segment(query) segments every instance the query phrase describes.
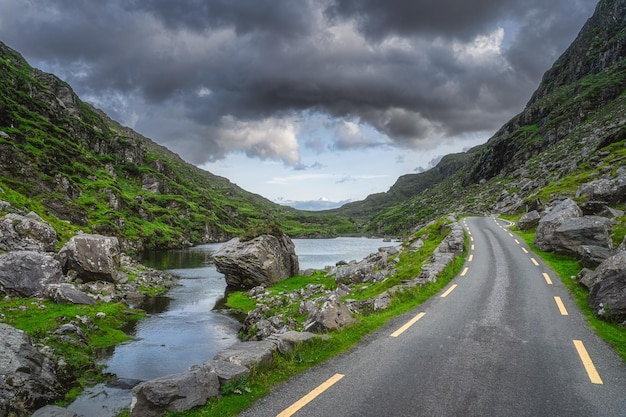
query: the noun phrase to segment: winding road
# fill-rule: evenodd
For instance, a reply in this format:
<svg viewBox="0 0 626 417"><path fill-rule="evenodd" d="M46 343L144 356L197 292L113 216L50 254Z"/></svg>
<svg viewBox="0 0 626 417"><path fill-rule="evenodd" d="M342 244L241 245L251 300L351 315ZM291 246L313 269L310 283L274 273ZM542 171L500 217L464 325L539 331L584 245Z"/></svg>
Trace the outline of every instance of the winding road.
<svg viewBox="0 0 626 417"><path fill-rule="evenodd" d="M375 416L513 416L626 417L626 366L612 349L595 335L559 279L521 240L507 230L507 222L489 217L463 219L471 245L463 271L440 293L413 311L392 320L352 350L291 379L275 389L240 416L354 417Z"/></svg>

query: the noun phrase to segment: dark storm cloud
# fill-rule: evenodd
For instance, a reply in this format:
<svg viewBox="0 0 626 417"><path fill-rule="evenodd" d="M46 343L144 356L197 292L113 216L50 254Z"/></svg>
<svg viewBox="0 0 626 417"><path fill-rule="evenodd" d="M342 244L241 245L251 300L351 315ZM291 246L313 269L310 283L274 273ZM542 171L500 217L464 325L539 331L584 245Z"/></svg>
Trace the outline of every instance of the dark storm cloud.
<svg viewBox="0 0 626 417"><path fill-rule="evenodd" d="M483 0L479 1L445 0L411 1L347 0L267 1L195 0L179 1L151 0L90 2L0 0L0 39L25 55L32 64L57 73L71 84L81 96L89 97L106 111L195 162L214 160L236 150L264 158L279 159L299 167L296 143L298 116L311 111L339 120L370 124L399 147L417 147L433 138L492 131L518 111L529 98L544 71L568 45L593 11L595 0ZM352 149L373 144L337 130L335 149ZM505 40L497 38L497 27L504 27Z"/></svg>

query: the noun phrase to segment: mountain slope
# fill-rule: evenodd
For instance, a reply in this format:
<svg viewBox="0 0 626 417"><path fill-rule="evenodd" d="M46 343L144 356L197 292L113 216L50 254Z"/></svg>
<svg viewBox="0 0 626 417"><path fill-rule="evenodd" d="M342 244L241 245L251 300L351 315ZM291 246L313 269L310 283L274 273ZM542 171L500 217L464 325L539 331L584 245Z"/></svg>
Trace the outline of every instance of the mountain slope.
<svg viewBox="0 0 626 417"><path fill-rule="evenodd" d="M626 164L626 153L624 146L626 134L626 0L602 0L573 43L545 74L538 88L523 111L508 122L486 143L467 152L462 164L449 176L434 176L429 190L415 184L410 191L413 195L401 202L386 206L362 226L364 231L389 234L403 234L439 215L454 211L469 213L507 213L520 212L546 202L553 196L565 194L574 197L578 186L593 179L616 177L618 169ZM346 208L354 212L368 209L368 199ZM386 195L392 196L395 184ZM412 175L416 179L426 173ZM350 215L338 210L339 215Z"/></svg>
<svg viewBox="0 0 626 417"><path fill-rule="evenodd" d="M34 210L52 223L65 239L79 229L121 237L126 250L187 245L202 242L221 241L240 233L253 223L279 222L288 233L302 235L331 235L353 231L350 222L331 216L305 213L277 205L262 197L245 191L224 178L211 174L185 162L172 152L131 130L120 125L78 98L69 85L54 76L33 68L15 51L0 42L0 200L8 201L19 209Z"/></svg>

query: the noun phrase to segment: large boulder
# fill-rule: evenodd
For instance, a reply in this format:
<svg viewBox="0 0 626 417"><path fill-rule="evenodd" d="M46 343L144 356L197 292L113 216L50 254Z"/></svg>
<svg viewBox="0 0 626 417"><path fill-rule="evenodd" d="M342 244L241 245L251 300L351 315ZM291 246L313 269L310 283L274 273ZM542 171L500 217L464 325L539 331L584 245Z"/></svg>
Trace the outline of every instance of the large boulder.
<svg viewBox="0 0 626 417"><path fill-rule="evenodd" d="M37 297L42 296L47 286L51 284L58 284L62 282L63 276L60 263L50 255L41 252L25 251L15 251L0 255L0 292L13 296L24 297Z"/></svg>
<svg viewBox="0 0 626 417"><path fill-rule="evenodd" d="M593 285L589 293L588 302L596 315L610 321L622 321L626 320L626 269L625 269L604 278Z"/></svg>
<svg viewBox="0 0 626 417"><path fill-rule="evenodd" d="M605 217L593 216L583 216L574 218L566 219L555 229L550 240L549 240L551 247L554 252L574 255L578 253L580 246L597 246L609 249L612 247L612 240L610 234L613 221Z"/></svg>
<svg viewBox="0 0 626 417"><path fill-rule="evenodd" d="M134 387L132 391L131 417L159 417L169 412L178 412L185 411L197 406L204 405L210 398L219 396L219 381L217 373L208 367L204 366L193 366L186 372L166 376L142 383Z"/></svg>
<svg viewBox="0 0 626 417"><path fill-rule="evenodd" d="M534 243L536 247L543 251L552 251L554 247L553 244L554 233L557 228L563 224L566 220L583 216L582 210L578 206L573 200L567 198L559 203L553 208L539 221L534 238Z"/></svg>
<svg viewBox="0 0 626 417"><path fill-rule="evenodd" d="M55 250L55 246L57 239L57 234L53 227L44 221L37 215L31 212L25 216L13 213L8 214L0 219L0 250L7 251L12 251L21 250L51 252Z"/></svg>
<svg viewBox="0 0 626 417"><path fill-rule="evenodd" d="M611 178L605 178L594 180L580 186L577 192L577 196L587 195L589 200L603 201L609 204L614 204L626 201L626 173L622 172L615 177Z"/></svg>
<svg viewBox="0 0 626 417"><path fill-rule="evenodd" d="M540 216L536 210L533 210L523 215L517 222L517 227L521 230L527 230L531 229L535 227L539 224Z"/></svg>
<svg viewBox="0 0 626 417"><path fill-rule="evenodd" d="M111 282L117 282L119 278L125 276L122 274L118 274L120 266L120 248L118 238L92 234L80 234L73 237L63 246L58 255L64 272L66 273L71 270L75 271L77 277L85 282L101 280Z"/></svg>
<svg viewBox="0 0 626 417"><path fill-rule="evenodd" d="M59 397L61 388L54 371L54 365L52 361L35 349L27 335L22 331L0 322L0 416L12 416L21 417L30 416L32 411L43 406Z"/></svg>
<svg viewBox="0 0 626 417"><path fill-rule="evenodd" d="M242 241L238 238L233 239L223 245L214 255L214 260L218 271L224 274L228 285L237 288L252 288L258 286L270 286L282 280L298 274L299 270L298 258L295 252L294 242L285 234L279 237L272 235L262 235L248 241Z"/></svg>
<svg viewBox="0 0 626 417"><path fill-rule="evenodd" d="M583 245L578 247L576 256L578 261L580 265L586 268L593 268L597 266L610 257L614 255L612 251L607 248L598 246L588 245Z"/></svg>

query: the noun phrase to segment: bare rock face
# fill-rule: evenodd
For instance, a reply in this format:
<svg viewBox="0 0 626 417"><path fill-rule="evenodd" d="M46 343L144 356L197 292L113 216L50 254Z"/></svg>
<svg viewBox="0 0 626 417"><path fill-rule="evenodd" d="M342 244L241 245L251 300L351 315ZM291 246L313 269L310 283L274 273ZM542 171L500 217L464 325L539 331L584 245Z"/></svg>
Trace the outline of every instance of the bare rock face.
<svg viewBox="0 0 626 417"><path fill-rule="evenodd" d="M119 279L118 274L120 266L120 248L118 238L92 234L81 234L73 237L63 246L58 255L64 272L71 270L75 271L78 278L85 282L101 280L111 282L115 282Z"/></svg>
<svg viewBox="0 0 626 417"><path fill-rule="evenodd" d="M568 198L562 201L551 210L539 221L535 235L534 242L535 246L543 251L550 251L554 249L553 244L554 233L557 228L563 224L566 220L583 216L582 211L574 201Z"/></svg>
<svg viewBox="0 0 626 417"><path fill-rule="evenodd" d="M10 213L0 219L0 250L9 251L24 250L50 252L55 251L55 244L57 240L57 233L51 226L34 213L30 213L25 216L13 213Z"/></svg>
<svg viewBox="0 0 626 417"><path fill-rule="evenodd" d="M206 403L208 399L219 395L219 381L217 373L208 367L202 366L193 366L186 372L166 376L142 383L133 388L132 393L133 397L131 405L131 417L159 417L169 412L181 412Z"/></svg>
<svg viewBox="0 0 626 417"><path fill-rule="evenodd" d="M626 270L626 251L621 251L605 260L593 271L582 276L580 283L591 290L595 284L610 276L614 275Z"/></svg>
<svg viewBox="0 0 626 417"><path fill-rule="evenodd" d="M299 270L298 258L295 252L295 246L290 238L284 234L280 237L270 235L263 235L248 241L243 242L236 238L231 240L223 245L214 255L214 260L218 271L224 274L228 285L232 287L248 289L258 286L270 286L285 279L298 274Z"/></svg>
<svg viewBox="0 0 626 417"><path fill-rule="evenodd" d="M61 283L63 279L62 271L59 262L50 255L41 252L25 251L15 251L0 255L0 292L13 296L24 297L36 297L43 296L45 290L48 285Z"/></svg>
<svg viewBox="0 0 626 417"><path fill-rule="evenodd" d="M0 416L30 417L32 411L56 399L60 394L60 385L54 372L54 364L46 357L34 348L29 338L25 333L6 324L0 322Z"/></svg>

